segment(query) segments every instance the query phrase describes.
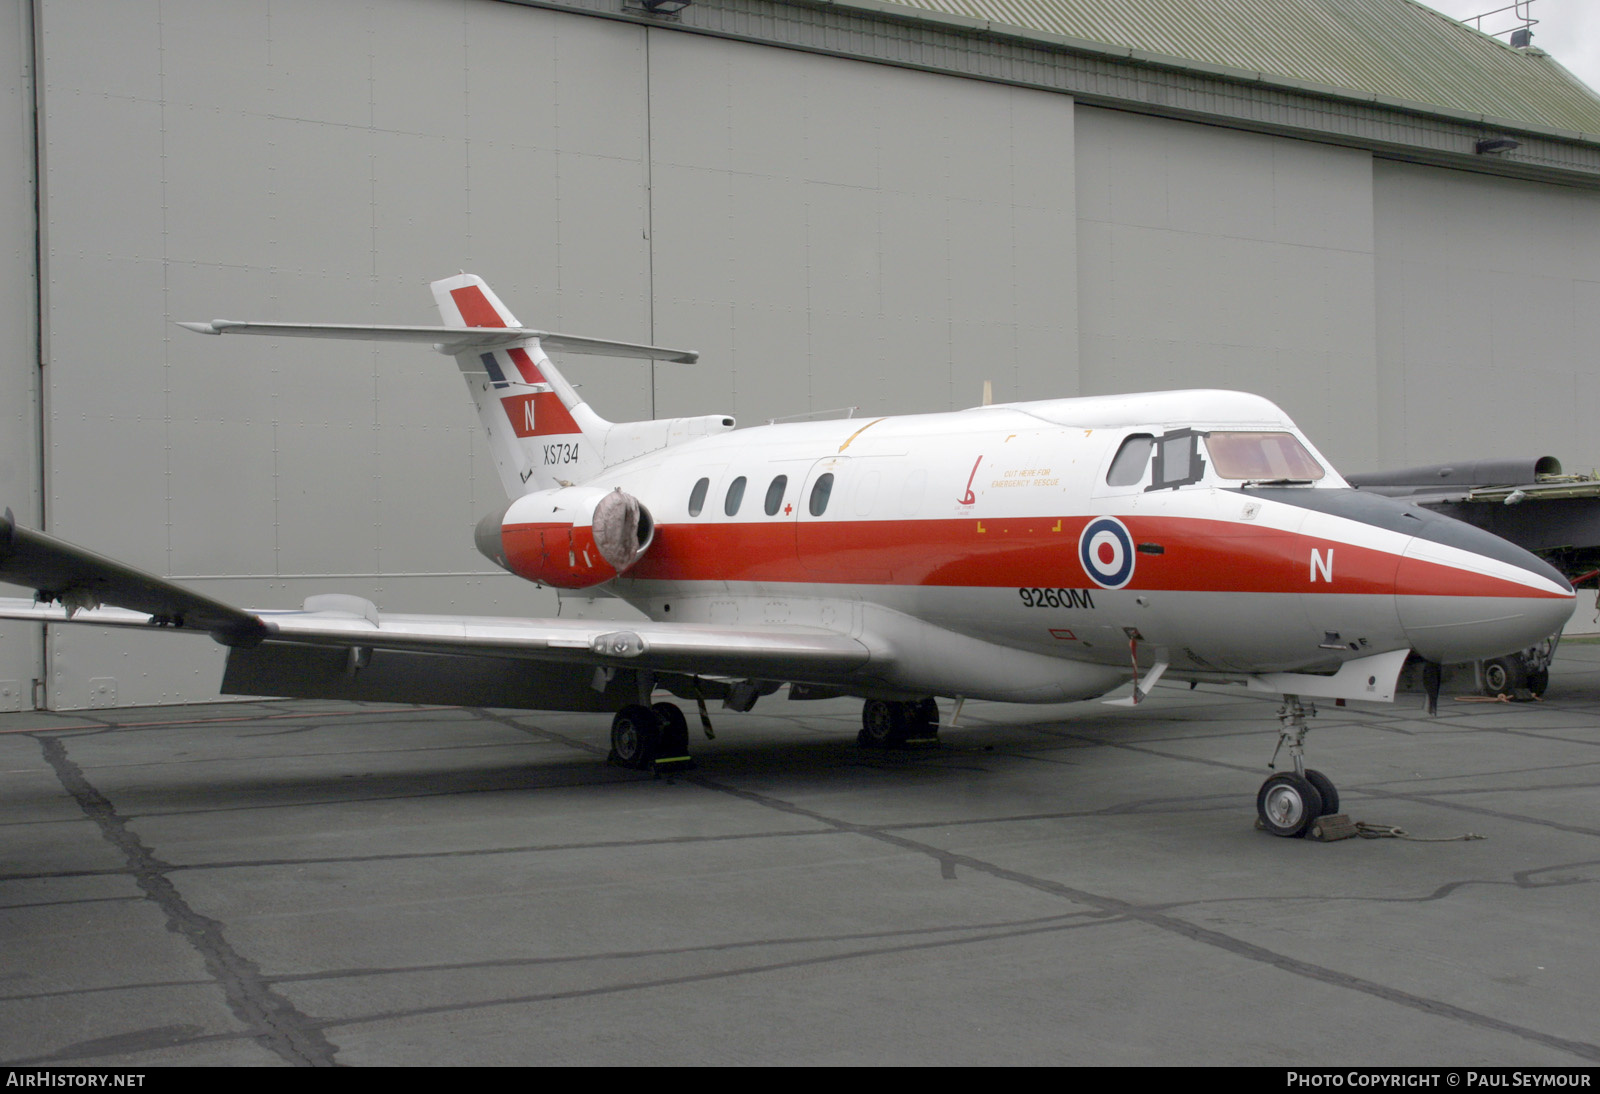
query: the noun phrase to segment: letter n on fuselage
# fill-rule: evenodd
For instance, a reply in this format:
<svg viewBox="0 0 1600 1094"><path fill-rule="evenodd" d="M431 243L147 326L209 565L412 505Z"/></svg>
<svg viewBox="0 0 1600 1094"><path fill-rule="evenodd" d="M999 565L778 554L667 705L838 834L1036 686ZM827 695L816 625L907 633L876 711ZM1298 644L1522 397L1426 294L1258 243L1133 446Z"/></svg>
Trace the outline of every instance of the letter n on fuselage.
<svg viewBox="0 0 1600 1094"><path fill-rule="evenodd" d="M1320 575L1322 581L1332 583L1334 548L1327 548L1325 557L1318 549L1312 547L1310 555L1310 583L1316 583Z"/></svg>

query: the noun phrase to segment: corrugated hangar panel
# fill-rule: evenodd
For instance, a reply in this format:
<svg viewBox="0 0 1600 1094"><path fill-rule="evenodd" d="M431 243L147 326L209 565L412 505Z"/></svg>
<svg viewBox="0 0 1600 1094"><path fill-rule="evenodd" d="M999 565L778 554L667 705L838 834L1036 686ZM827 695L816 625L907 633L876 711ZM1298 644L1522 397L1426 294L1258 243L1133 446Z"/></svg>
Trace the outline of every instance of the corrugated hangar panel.
<svg viewBox="0 0 1600 1094"><path fill-rule="evenodd" d="M468 28L476 19L463 4L442 4L435 0L383 0L380 16L368 25L370 123L379 133L461 138L468 113L473 81L467 78L469 59ZM513 41L524 48L529 45L526 32L513 30ZM327 5L311 0L306 6L313 13ZM420 73L437 72L440 78L418 79ZM458 193L452 207L465 206Z"/></svg>
<svg viewBox="0 0 1600 1094"><path fill-rule="evenodd" d="M1254 391L1281 404L1338 465L1352 466L1375 449L1378 433L1369 408L1375 382L1370 159L1365 153L1080 106L1078 113L1079 269L1083 393L1213 386ZM1316 160L1317 202L1307 201L1302 190Z"/></svg>
<svg viewBox="0 0 1600 1094"><path fill-rule="evenodd" d="M472 523L502 498L455 364L425 348L198 337L171 322L213 318L434 323L427 281L466 267L484 275L527 322L638 341L649 338L646 137L642 29L498 3L277 4L265 20L258 5L45 3L46 264L50 281L51 530L162 573L225 589L244 604L297 604L307 591L353 591L393 608L418 608L418 580L456 587L456 610L499 611L507 588L453 575L492 572L472 548ZM63 633L52 640L53 706L193 700L215 694L217 656L204 644ZM649 365L590 361L573 378L621 388L608 411L649 415ZM101 12L128 32L108 52L94 19ZM554 602L530 589L520 597L549 612ZM219 69L216 50L226 47L240 63Z"/></svg>
<svg viewBox="0 0 1600 1094"><path fill-rule="evenodd" d="M699 37L652 32L650 42L657 315L681 330L696 311L717 314L732 303L732 359L707 365L732 379L736 412L744 422L856 404L866 413L943 409L979 402L983 379L995 379L997 399L1070 395L1075 382L1076 339L1071 100L1063 96L796 54ZM1052 286L1059 294L1044 314L1019 310L1013 280L1020 275ZM687 388L662 398L663 414L711 410ZM1057 348L1042 361L1032 350L1042 342Z"/></svg>
<svg viewBox="0 0 1600 1094"><path fill-rule="evenodd" d="M1587 470L1596 458L1593 437L1600 401L1594 382L1600 331L1593 307L1600 281L1600 195L1591 192L1379 162L1374 170L1379 284L1380 409L1385 441L1381 466L1400 466L1475 456L1556 455L1575 469Z"/></svg>
<svg viewBox="0 0 1600 1094"><path fill-rule="evenodd" d="M37 527L40 496L38 331L36 319L37 285L34 274L34 176L31 35L29 5L21 0L0 3L0 173L0 254L13 257L0 265L0 343L4 348L0 370L0 507L9 507L21 523ZM43 676L42 627L12 624L0 629L0 711L32 708L33 679Z"/></svg>
<svg viewBox="0 0 1600 1094"><path fill-rule="evenodd" d="M162 0L157 18L152 19L152 8L132 2L118 5L137 25L137 34L159 33L161 48L182 61L160 71L160 92L169 104L209 109L222 115L224 103L236 118L238 104L260 103L274 78L273 21L279 7L248 0ZM280 37L285 29L281 23L277 29Z"/></svg>

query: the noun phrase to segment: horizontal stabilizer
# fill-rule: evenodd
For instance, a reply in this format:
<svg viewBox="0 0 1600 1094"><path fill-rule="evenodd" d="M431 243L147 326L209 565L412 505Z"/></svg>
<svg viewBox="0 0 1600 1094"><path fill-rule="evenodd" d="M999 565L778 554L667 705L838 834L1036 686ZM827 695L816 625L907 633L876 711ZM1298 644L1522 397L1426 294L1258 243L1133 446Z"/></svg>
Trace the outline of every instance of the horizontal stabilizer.
<svg viewBox="0 0 1600 1094"><path fill-rule="evenodd" d="M340 324L302 324L234 321L218 319L208 323L182 322L177 325L194 332L211 335L234 334L433 344L446 354L505 348L536 338L546 350L572 353L696 363L698 351L667 348L518 327L388 326Z"/></svg>

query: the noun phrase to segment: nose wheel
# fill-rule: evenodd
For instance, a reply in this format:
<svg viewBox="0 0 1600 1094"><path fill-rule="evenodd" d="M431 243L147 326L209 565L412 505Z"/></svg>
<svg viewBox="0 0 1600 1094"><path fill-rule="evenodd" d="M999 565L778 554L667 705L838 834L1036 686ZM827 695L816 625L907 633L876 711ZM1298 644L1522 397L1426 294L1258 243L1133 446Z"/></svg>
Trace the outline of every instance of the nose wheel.
<svg viewBox="0 0 1600 1094"><path fill-rule="evenodd" d="M1303 746L1308 727L1306 718L1316 714L1314 706L1301 703L1296 695L1285 695L1285 702L1278 715L1282 726L1279 744L1273 759L1287 746L1296 770L1272 775L1264 781L1257 795L1258 827L1275 835L1287 838L1297 838L1305 835L1319 817L1339 812L1339 792L1323 773L1304 767Z"/></svg>
<svg viewBox="0 0 1600 1094"><path fill-rule="evenodd" d="M1296 773L1282 773L1270 777L1262 784L1257 797L1258 818L1262 827L1276 836L1291 838L1303 836L1313 820L1322 813L1322 801L1319 793L1306 777Z"/></svg>

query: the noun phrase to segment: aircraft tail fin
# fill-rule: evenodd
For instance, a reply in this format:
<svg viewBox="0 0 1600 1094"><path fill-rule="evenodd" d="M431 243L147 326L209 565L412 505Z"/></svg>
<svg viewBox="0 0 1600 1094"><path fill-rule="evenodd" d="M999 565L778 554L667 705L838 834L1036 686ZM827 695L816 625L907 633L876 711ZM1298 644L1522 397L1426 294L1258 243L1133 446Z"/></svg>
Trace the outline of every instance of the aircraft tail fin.
<svg viewBox="0 0 1600 1094"><path fill-rule="evenodd" d="M545 354L544 346L559 351L694 363L698 356L693 352L525 329L481 278L466 273L434 282L431 287L446 328L474 330L472 343L443 339L441 348L454 355L470 389L489 438L497 467L509 496L586 482L607 468L663 447L736 427L732 416L716 415L621 423L610 422L593 411ZM488 332L504 329L503 338Z"/></svg>
<svg viewBox="0 0 1600 1094"><path fill-rule="evenodd" d="M509 496L582 482L603 471L606 439L614 424L596 414L550 361L538 337L527 337L500 347L462 347L454 354L490 440L492 455ZM431 283L444 326L456 328L518 328L522 326L481 278L466 273Z"/></svg>
<svg viewBox="0 0 1600 1094"><path fill-rule="evenodd" d="M443 320L442 326L412 326L231 321L185 322L177 324L200 334L322 338L429 344L455 358L473 396L505 489L512 499L531 492L583 483L610 467L666 446L735 427L734 418L722 415L612 423L596 414L552 363L544 350L691 363L699 358L695 352L522 327L482 279L465 273L433 283L431 287Z"/></svg>

